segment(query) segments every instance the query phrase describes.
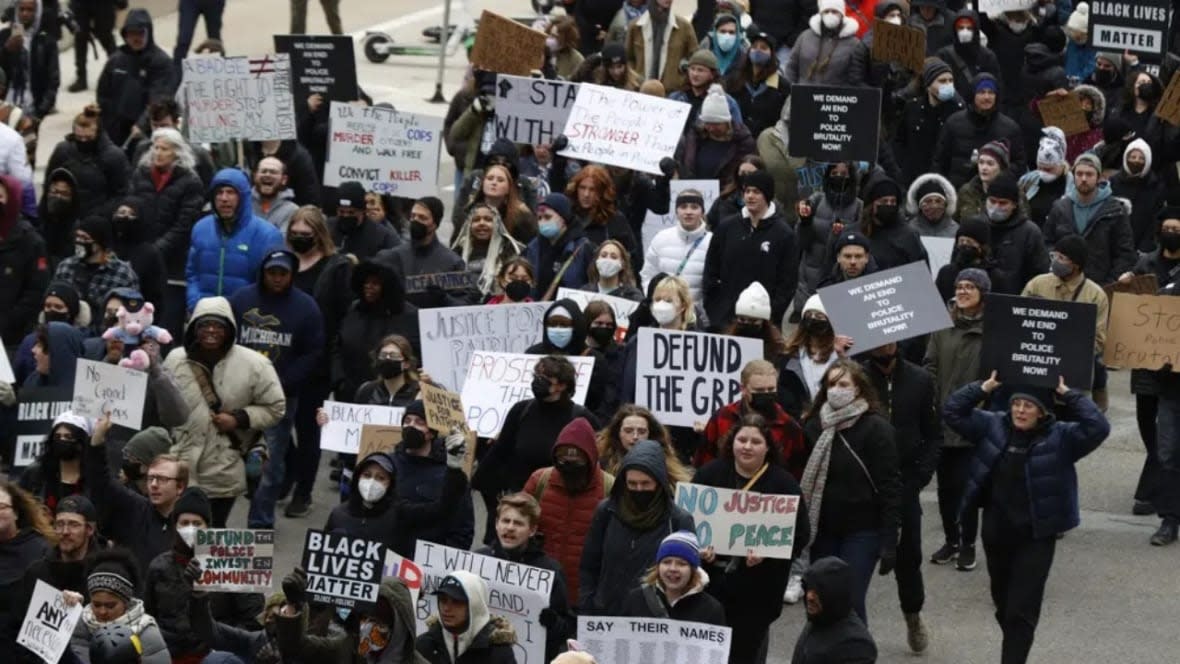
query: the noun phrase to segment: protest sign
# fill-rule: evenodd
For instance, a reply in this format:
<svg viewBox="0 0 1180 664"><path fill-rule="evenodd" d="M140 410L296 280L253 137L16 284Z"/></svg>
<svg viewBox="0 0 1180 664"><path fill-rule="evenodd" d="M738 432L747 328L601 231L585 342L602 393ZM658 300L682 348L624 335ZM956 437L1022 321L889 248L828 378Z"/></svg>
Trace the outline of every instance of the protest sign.
<svg viewBox="0 0 1180 664"><path fill-rule="evenodd" d="M920 238L927 253L931 276L937 277L938 273L944 266L949 264L954 250L955 238L934 237L924 236Z"/></svg>
<svg viewBox="0 0 1180 664"><path fill-rule="evenodd" d="M820 289L818 292L836 334L848 336L855 340L858 347L867 350L947 328L952 325L946 306L938 292L926 263L916 262L881 271Z"/></svg>
<svg viewBox="0 0 1180 664"><path fill-rule="evenodd" d="M881 89L867 87L859 88L801 85L792 87L788 141L792 156L807 157L824 162L847 161L877 162L880 125Z"/></svg>
<svg viewBox="0 0 1180 664"><path fill-rule="evenodd" d="M346 181L359 181L368 191L408 198L417 198L437 193L437 171L444 119L386 108L354 106L346 103L332 102L329 110L330 122L327 162L324 167L324 186L335 187Z"/></svg>
<svg viewBox="0 0 1180 664"><path fill-rule="evenodd" d="M579 85L571 82L501 74L497 76L495 110L496 137L507 138L514 142L528 145L551 144L564 128L571 108L576 98Z"/></svg>
<svg viewBox="0 0 1180 664"><path fill-rule="evenodd" d="M14 384L16 381L12 367L6 350L0 349L0 382L11 384Z"/></svg>
<svg viewBox="0 0 1180 664"><path fill-rule="evenodd" d="M374 453L381 452L391 455L401 441L403 428L399 426L379 425L363 425L361 429L361 438L360 447L356 462L358 466L365 458Z"/></svg>
<svg viewBox="0 0 1180 664"><path fill-rule="evenodd" d="M361 448L362 426L370 425L401 426L405 408L371 405L354 404L332 401L324 401L322 407L328 418L328 423L321 428L321 449L349 454L357 454Z"/></svg>
<svg viewBox="0 0 1180 664"><path fill-rule="evenodd" d="M1052 94L1042 97L1037 104L1037 109L1040 114L1043 125L1047 127L1052 126L1058 127L1068 136L1085 133L1091 130L1089 121L1085 112L1082 107L1080 97L1076 92L1063 95Z"/></svg>
<svg viewBox="0 0 1180 664"><path fill-rule="evenodd" d="M545 664L546 629L539 623L540 612L550 606L550 597L555 575L554 571L433 543L421 539L417 542L414 561L422 570L423 578L422 590L416 608L418 632L423 633L426 629L425 621L431 614L437 614L437 600L432 594L447 575L455 570L465 570L483 578L489 590L488 609L492 614L506 618L515 629L517 640L513 647L517 664Z"/></svg>
<svg viewBox="0 0 1180 664"><path fill-rule="evenodd" d="M673 180L669 182L670 194L670 200L668 213L661 215L647 210L642 227L642 239L644 247L650 247L654 236L660 231L678 224L675 206L676 197L687 189L693 189L700 192L704 200L704 208L702 214L706 214L719 197L719 184L717 180Z"/></svg>
<svg viewBox="0 0 1180 664"><path fill-rule="evenodd" d="M906 25L896 25L880 19L875 19L873 25L872 48L872 59L879 62L891 62L900 64L912 72L922 73L926 54L926 34L922 29Z"/></svg>
<svg viewBox="0 0 1180 664"><path fill-rule="evenodd" d="M721 407L737 400L740 394L740 372L747 363L763 357L763 340L697 332L644 328L639 329L635 389L636 403L651 410L657 419L666 426L692 426L696 423L705 422Z"/></svg>
<svg viewBox="0 0 1180 664"><path fill-rule="evenodd" d="M291 88L290 58L286 53L256 57L189 57L183 60L183 87L186 104L185 127L190 141L216 143L237 140L296 140L295 103Z"/></svg>
<svg viewBox="0 0 1180 664"><path fill-rule="evenodd" d="M1104 360L1107 367L1157 370L1170 363L1174 370L1180 370L1180 299L1174 296L1138 295L1116 292L1111 303L1108 328L1105 341Z"/></svg>
<svg viewBox="0 0 1180 664"><path fill-rule="evenodd" d="M308 114L306 100L313 94L321 94L325 103L333 101L346 102L356 100L359 96L353 38L343 35L273 35L275 52L289 55L291 67L291 81L297 115L302 117Z"/></svg>
<svg viewBox="0 0 1180 664"><path fill-rule="evenodd" d="M418 313L423 366L435 382L462 393L472 352L479 350L512 353L521 353L541 340L543 314L553 304L548 302L420 309Z"/></svg>
<svg viewBox="0 0 1180 664"><path fill-rule="evenodd" d="M474 69L527 77L533 70L539 70L543 67L546 50L545 34L485 9L480 16L475 41L468 58Z"/></svg>
<svg viewBox="0 0 1180 664"><path fill-rule="evenodd" d="M672 157L680 140L691 108L689 104L614 88L582 83L562 133L569 139L569 147L559 153L568 157L660 175L659 162L666 157Z"/></svg>
<svg viewBox="0 0 1180 664"><path fill-rule="evenodd" d="M1180 70L1173 74L1171 79L1163 93L1162 97L1155 110L1155 115L1174 126L1180 126Z"/></svg>
<svg viewBox="0 0 1180 664"><path fill-rule="evenodd" d="M578 641L584 650L593 656L598 664L689 663L723 664L728 661L732 642L732 628L702 623L669 619L645 618L616 618L597 616L578 616Z"/></svg>
<svg viewBox="0 0 1180 664"><path fill-rule="evenodd" d="M75 377L72 410L78 415L99 419L109 412L112 423L137 430L141 428L146 394L147 372L111 364L78 359Z"/></svg>
<svg viewBox="0 0 1180 664"><path fill-rule="evenodd" d="M1088 303L1013 296L990 293L984 300L984 333L980 364L985 376L995 369L999 382L1056 389L1060 376L1064 376L1067 386L1088 390L1092 383L1097 305Z"/></svg>
<svg viewBox="0 0 1180 664"><path fill-rule="evenodd" d="M72 409L72 392L70 387L47 387L27 386L22 388L18 396L17 420L14 427L15 443L13 467L17 468L29 465L43 452L43 446L49 434L53 421L61 414Z"/></svg>
<svg viewBox="0 0 1180 664"><path fill-rule="evenodd" d="M444 435L456 428L463 430L467 429L465 413L460 395L429 383L421 382L420 387L422 399L425 407L427 424L436 431Z"/></svg>
<svg viewBox="0 0 1180 664"><path fill-rule="evenodd" d="M978 0L978 10L981 14L985 14L992 17L997 17L1005 12L1012 11L1023 11L1031 9L1037 5L1037 0Z"/></svg>
<svg viewBox="0 0 1180 664"><path fill-rule="evenodd" d="M423 293L435 288L445 291L465 290L478 288L478 275L469 271L436 273L408 275L404 278L405 293Z"/></svg>
<svg viewBox="0 0 1180 664"><path fill-rule="evenodd" d="M1133 275L1129 281L1125 283L1117 281L1111 284L1104 286L1103 289L1109 301L1112 302L1114 294L1119 293L1124 293L1136 295L1154 295L1159 292L1158 277L1153 274L1147 274L1143 275Z"/></svg>
<svg viewBox="0 0 1180 664"><path fill-rule="evenodd" d="M635 301L615 296L563 287L558 289L557 299L571 299L584 311L589 302L601 301L609 305L615 317L618 330L623 334L629 327L629 317L640 304Z"/></svg>
<svg viewBox="0 0 1180 664"><path fill-rule="evenodd" d="M365 612L375 610L386 554L386 547L382 543L309 529L306 533L301 565L308 575L307 591L311 602L318 602Z"/></svg>
<svg viewBox="0 0 1180 664"><path fill-rule="evenodd" d="M700 548L713 546L718 554L744 557L751 550L758 556L769 558L790 559L794 542L795 526L799 504L799 496L770 494L721 488L681 482L676 487L676 504L693 515Z"/></svg>
<svg viewBox="0 0 1180 664"><path fill-rule="evenodd" d="M83 612L82 603L69 607L65 604L62 591L37 578L32 595L16 642L28 649L48 664L57 664L68 647L76 625Z"/></svg>
<svg viewBox="0 0 1180 664"><path fill-rule="evenodd" d="M392 577L401 579L411 594L411 605L416 608L418 606L420 593L422 587L424 576L420 567L411 560L405 558L394 551L387 549L381 578Z"/></svg>
<svg viewBox="0 0 1180 664"><path fill-rule="evenodd" d="M1171 0L1096 0L1090 3L1088 44L1098 50L1107 50L1121 53L1125 51L1150 57L1156 62L1165 55L1170 19Z"/></svg>
<svg viewBox="0 0 1180 664"><path fill-rule="evenodd" d="M260 593L269 594L272 588L274 561L274 530L215 529L200 529L197 533L193 548L195 557L201 564L201 576L192 587L197 590L236 593Z"/></svg>
<svg viewBox="0 0 1180 664"><path fill-rule="evenodd" d="M510 408L519 401L534 398L531 387L535 365L545 356L481 351L473 351L470 355L469 367L462 391L462 402L466 408L466 420L469 427L481 437L493 437L497 435ZM582 406L585 402L595 359L590 356L567 356L576 373L576 386L572 400Z"/></svg>

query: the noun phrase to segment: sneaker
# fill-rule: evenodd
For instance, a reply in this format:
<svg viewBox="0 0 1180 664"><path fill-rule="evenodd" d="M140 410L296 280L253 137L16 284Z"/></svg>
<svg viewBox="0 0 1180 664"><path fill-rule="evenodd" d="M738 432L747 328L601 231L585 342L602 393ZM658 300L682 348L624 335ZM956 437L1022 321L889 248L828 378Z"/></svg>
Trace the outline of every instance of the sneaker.
<svg viewBox="0 0 1180 664"><path fill-rule="evenodd" d="M957 557L957 561L956 568L960 571L970 571L976 568L976 554L974 546L962 547Z"/></svg>
<svg viewBox="0 0 1180 664"><path fill-rule="evenodd" d="M69 85L67 89L69 92L74 93L85 91L88 89L88 84L84 78L79 78Z"/></svg>
<svg viewBox="0 0 1180 664"><path fill-rule="evenodd" d="M1159 528L1150 539L1150 544L1154 546L1165 546L1170 545L1176 542L1178 538L1178 530L1180 530L1180 522L1174 519L1164 519Z"/></svg>
<svg viewBox="0 0 1180 664"><path fill-rule="evenodd" d="M310 511L310 502L306 500L296 497L291 502L286 509L284 513L287 518L298 518L307 516Z"/></svg>
<svg viewBox="0 0 1180 664"><path fill-rule="evenodd" d="M907 626L907 642L912 652L917 653L921 653L925 651L929 644L929 634L921 618L921 613L912 613L910 614L905 614L905 618Z"/></svg>
<svg viewBox="0 0 1180 664"><path fill-rule="evenodd" d="M802 576L798 575L791 575L786 589L784 594L783 601L788 604L793 605L800 601L804 594L802 580Z"/></svg>
<svg viewBox="0 0 1180 664"><path fill-rule="evenodd" d="M1132 511L1132 514L1138 516L1148 516L1153 515L1157 512L1153 503L1149 501L1135 500Z"/></svg>
<svg viewBox="0 0 1180 664"><path fill-rule="evenodd" d="M329 477L331 482L336 483L341 482L342 473L342 469L335 469L330 472Z"/></svg>
<svg viewBox="0 0 1180 664"><path fill-rule="evenodd" d="M946 542L942 547L937 550L930 558L930 562L937 565L942 565L954 561L958 553L958 546Z"/></svg>

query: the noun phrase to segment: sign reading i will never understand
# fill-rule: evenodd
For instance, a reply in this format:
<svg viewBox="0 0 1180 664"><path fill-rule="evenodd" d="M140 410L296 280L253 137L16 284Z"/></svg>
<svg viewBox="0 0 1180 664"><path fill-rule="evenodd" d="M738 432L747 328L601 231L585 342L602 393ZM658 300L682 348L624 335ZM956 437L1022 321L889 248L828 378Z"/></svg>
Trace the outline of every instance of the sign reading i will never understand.
<svg viewBox="0 0 1180 664"><path fill-rule="evenodd" d="M995 370L1000 383L1056 388L1062 375L1068 387L1087 389L1092 383L1097 306L1090 303L990 294L984 300L984 334L981 355L981 366L985 375Z"/></svg>
<svg viewBox="0 0 1180 664"><path fill-rule="evenodd" d="M386 556L386 547L378 542L308 529L301 563L308 576L307 591L312 602L319 602L364 612L375 610Z"/></svg>
<svg viewBox="0 0 1180 664"><path fill-rule="evenodd" d="M823 288L818 291L836 334L850 336L861 348L870 349L951 327L952 323L945 305L937 291L925 262L915 262Z"/></svg>
<svg viewBox="0 0 1180 664"><path fill-rule="evenodd" d="M876 162L878 157L879 125L882 97L880 88L859 88L824 86L797 85L792 88L790 107L789 142L792 155L810 158L818 162L859 161Z"/></svg>

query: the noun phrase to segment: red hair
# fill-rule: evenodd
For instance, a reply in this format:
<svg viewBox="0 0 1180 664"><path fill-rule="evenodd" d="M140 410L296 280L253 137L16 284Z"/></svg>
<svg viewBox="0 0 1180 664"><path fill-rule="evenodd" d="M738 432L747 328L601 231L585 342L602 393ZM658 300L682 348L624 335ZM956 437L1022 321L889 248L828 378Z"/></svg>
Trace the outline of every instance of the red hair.
<svg viewBox="0 0 1180 664"><path fill-rule="evenodd" d="M594 208L589 210L581 210L587 216L589 222L604 225L616 214L616 193L614 183L609 173L604 167L597 165L590 165L582 168L570 181L567 186L566 194L577 206L577 189L583 181L590 181L598 195L598 201Z"/></svg>

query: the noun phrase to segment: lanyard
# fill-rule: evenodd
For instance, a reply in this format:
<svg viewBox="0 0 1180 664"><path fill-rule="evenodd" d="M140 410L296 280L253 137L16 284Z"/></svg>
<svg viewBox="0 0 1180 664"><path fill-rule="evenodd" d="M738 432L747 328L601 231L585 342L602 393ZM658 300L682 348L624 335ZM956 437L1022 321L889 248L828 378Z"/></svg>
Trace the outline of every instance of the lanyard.
<svg viewBox="0 0 1180 664"><path fill-rule="evenodd" d="M707 231L697 238L688 251L677 269L674 276L680 276L687 263L691 256L695 251L703 240L707 232Z"/></svg>

